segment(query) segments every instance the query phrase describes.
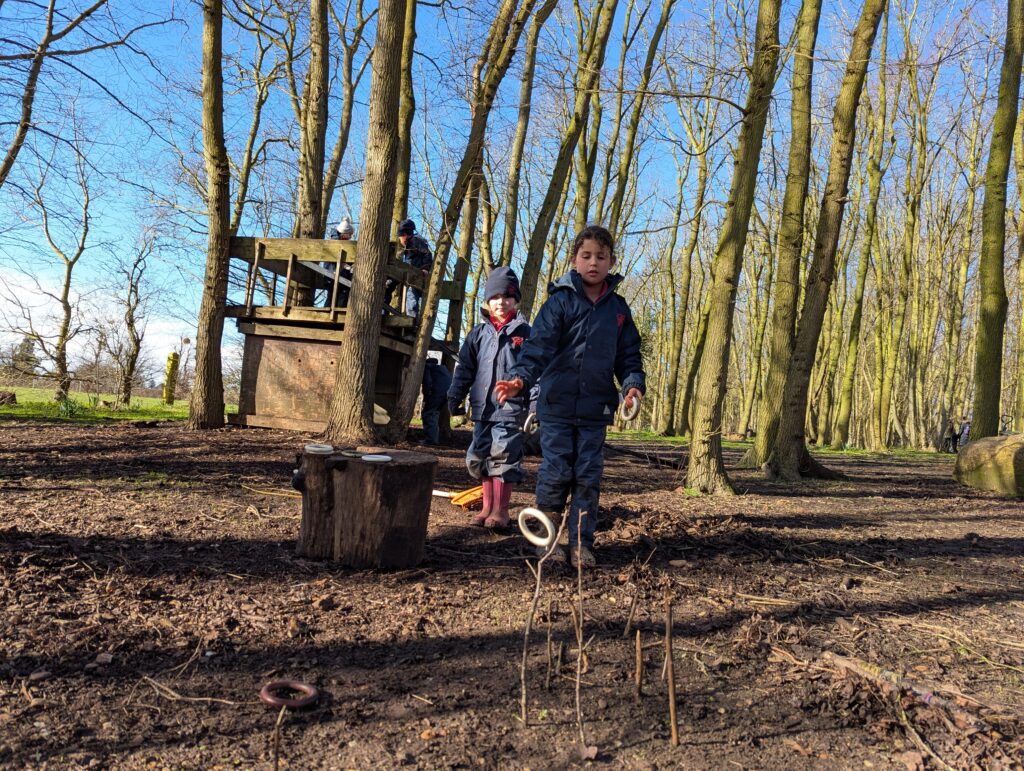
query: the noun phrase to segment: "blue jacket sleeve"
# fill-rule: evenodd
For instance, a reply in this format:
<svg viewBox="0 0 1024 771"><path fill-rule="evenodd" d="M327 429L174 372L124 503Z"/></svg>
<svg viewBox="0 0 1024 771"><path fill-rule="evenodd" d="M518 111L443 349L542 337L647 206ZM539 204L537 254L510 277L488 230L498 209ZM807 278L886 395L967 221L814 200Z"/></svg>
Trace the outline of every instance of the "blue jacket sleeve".
<svg viewBox="0 0 1024 771"><path fill-rule="evenodd" d="M620 333L616 354L615 369L616 376L620 383L623 395L631 388L636 388L644 395L646 391L645 378L641 349L641 337L628 307L623 303L626 309L626 318Z"/></svg>
<svg viewBox="0 0 1024 771"><path fill-rule="evenodd" d="M454 406L462 403L468 395L476 376L477 366L477 337L476 328L470 332L459 351L459 355L451 385L447 396L449 405Z"/></svg>
<svg viewBox="0 0 1024 771"><path fill-rule="evenodd" d="M523 350L511 376L522 378L525 390L530 390L537 382L547 365L554 359L562 333L562 321L564 313L564 305L558 294L548 299L541 308L531 327L530 337L524 344Z"/></svg>

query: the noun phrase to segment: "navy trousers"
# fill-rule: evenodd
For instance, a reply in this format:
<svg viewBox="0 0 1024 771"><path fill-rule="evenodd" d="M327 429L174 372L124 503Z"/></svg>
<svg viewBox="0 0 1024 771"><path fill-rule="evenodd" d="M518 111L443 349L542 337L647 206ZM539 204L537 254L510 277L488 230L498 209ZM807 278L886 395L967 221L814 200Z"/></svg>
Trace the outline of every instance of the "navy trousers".
<svg viewBox="0 0 1024 771"><path fill-rule="evenodd" d="M515 484L523 481L526 475L522 467L523 451L523 435L518 423L489 421L477 421L474 425L472 442L467 452L466 463L470 475L475 479L480 479L484 476L499 477L506 482Z"/></svg>
<svg viewBox="0 0 1024 771"><path fill-rule="evenodd" d="M571 493L572 501L568 523L569 544L574 548L578 539L589 548L593 546L599 502L600 483L603 471L603 448L607 429L605 425L583 426L556 423L549 420L542 423L540 431L541 438L542 460L538 475L536 494L538 509L549 511L563 511Z"/></svg>

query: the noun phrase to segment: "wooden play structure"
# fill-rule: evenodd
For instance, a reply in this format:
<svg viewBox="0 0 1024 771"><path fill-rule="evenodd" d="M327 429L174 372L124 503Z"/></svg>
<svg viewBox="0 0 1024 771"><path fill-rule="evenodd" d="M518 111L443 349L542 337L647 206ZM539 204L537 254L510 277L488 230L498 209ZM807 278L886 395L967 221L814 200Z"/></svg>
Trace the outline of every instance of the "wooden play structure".
<svg viewBox="0 0 1024 771"><path fill-rule="evenodd" d="M336 375L337 356L345 330L346 308L353 270L358 270L356 241L235 237L230 244L232 287L243 289L241 297L228 298L225 316L235 318L244 341L238 415L228 416L231 424L316 432L323 431ZM385 423L401 389L402 379L414 343L415 321L400 305L383 309L379 359L374 388L375 420ZM386 267L386 277L395 283L394 303L404 303L407 286L425 289L427 276L397 258L398 246ZM450 297L454 287L446 281L441 297Z"/></svg>

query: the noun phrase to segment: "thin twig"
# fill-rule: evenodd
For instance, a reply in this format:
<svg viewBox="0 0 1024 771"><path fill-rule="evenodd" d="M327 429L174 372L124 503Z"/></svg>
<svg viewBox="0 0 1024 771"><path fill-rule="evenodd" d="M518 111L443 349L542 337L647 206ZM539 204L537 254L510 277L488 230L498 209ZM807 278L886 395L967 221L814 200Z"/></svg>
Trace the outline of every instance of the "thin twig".
<svg viewBox="0 0 1024 771"><path fill-rule="evenodd" d="M633 594L625 625L623 637L629 638L630 630L634 616L638 601L640 590L639 582L638 581L635 590Z"/></svg>
<svg viewBox="0 0 1024 771"><path fill-rule="evenodd" d="M583 716L581 702L581 682L583 669L584 653L583 626L583 602L582 581L583 569L581 556L582 538L582 518L588 514L581 511L578 515L576 560L577 574L577 587L578 617L574 619L576 623L576 632L578 652L577 658L575 692L575 702L577 725L579 733L581 754L587 751L587 745L585 737Z"/></svg>
<svg viewBox="0 0 1024 771"><path fill-rule="evenodd" d="M280 735L280 729L287 710L287 706L282 706L275 724L273 739L273 765L274 771L278 771L279 765Z"/></svg>
<svg viewBox="0 0 1024 771"><path fill-rule="evenodd" d="M635 698L638 703L642 697L643 661L643 647L641 637L641 629L636 629L635 658Z"/></svg>
<svg viewBox="0 0 1024 771"><path fill-rule="evenodd" d="M669 590L665 591L665 643L666 671L668 682L669 711L671 734L671 744L674 748L679 746L678 723L676 709L676 697L672 642L672 596Z"/></svg>
<svg viewBox="0 0 1024 771"><path fill-rule="evenodd" d="M210 697L192 697L184 696L147 676L143 676L143 680L150 684L159 695L170 700L175 701L210 703L217 703L234 706L240 702Z"/></svg>
<svg viewBox="0 0 1024 771"><path fill-rule="evenodd" d="M954 769L939 756L924 740L911 724L907 715L900 701L900 696L897 690L894 695L894 700L900 715L902 723L912 741L924 752L935 760L939 767L947 771L954 771Z"/></svg>

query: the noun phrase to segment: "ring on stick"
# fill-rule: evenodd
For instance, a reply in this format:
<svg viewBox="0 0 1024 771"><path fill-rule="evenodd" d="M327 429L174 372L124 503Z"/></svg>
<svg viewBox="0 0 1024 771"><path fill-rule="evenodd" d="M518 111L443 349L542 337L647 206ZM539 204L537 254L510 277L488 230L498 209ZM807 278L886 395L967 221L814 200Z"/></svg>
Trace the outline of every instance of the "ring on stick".
<svg viewBox="0 0 1024 771"><path fill-rule="evenodd" d="M531 412L524 423L522 431L527 435L532 436L538 429L539 425L537 415L535 412Z"/></svg>
<svg viewBox="0 0 1024 771"><path fill-rule="evenodd" d="M518 526L524 537L532 544L547 550L554 544L556 534L554 526L550 518L543 512L535 508L528 507L521 510L518 516ZM536 535L529 527L528 523L530 519L536 519L545 530L545 536Z"/></svg>
<svg viewBox="0 0 1024 771"><path fill-rule="evenodd" d="M624 421L630 421L636 418L640 411L641 407L641 398L637 397L633 397L632 407L627 407L625 399L620 405L619 410L619 417Z"/></svg>

